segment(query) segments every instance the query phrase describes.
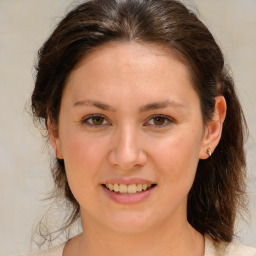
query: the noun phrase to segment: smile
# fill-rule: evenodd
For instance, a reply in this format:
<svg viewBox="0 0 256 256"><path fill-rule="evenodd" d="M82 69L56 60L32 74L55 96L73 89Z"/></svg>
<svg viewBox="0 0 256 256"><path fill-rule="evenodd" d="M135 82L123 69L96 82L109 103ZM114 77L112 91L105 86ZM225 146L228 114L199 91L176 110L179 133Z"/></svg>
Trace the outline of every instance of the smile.
<svg viewBox="0 0 256 256"><path fill-rule="evenodd" d="M145 191L156 185L157 184L132 184L128 185L124 184L103 184L103 186L104 186L111 191L122 194L134 194L139 193L143 191Z"/></svg>

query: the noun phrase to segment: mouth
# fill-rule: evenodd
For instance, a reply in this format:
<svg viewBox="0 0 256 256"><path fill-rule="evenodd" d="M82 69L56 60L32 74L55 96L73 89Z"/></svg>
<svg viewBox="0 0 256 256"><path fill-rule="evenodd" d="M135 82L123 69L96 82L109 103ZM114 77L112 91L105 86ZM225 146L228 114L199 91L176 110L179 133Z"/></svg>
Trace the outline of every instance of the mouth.
<svg viewBox="0 0 256 256"><path fill-rule="evenodd" d="M118 184L114 183L116 184L102 184L102 186L106 188L110 191L114 192L118 194L122 194L131 195L138 194L151 189L157 185L155 184L128 184L130 185L122 184Z"/></svg>

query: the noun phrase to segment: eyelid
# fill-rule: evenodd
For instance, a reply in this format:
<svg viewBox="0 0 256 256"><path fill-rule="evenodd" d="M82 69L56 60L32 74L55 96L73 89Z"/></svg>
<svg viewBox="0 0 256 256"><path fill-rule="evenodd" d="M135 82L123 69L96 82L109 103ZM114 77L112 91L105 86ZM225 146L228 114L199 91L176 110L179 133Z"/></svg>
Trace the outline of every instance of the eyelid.
<svg viewBox="0 0 256 256"><path fill-rule="evenodd" d="M175 120L169 116L167 116L163 114L156 114L151 116L150 116L147 121L146 123L147 123L151 120L155 118L160 117L165 119L169 122L167 124L159 125L143 125L146 126L153 126L157 128L162 128L167 126L175 122Z"/></svg>
<svg viewBox="0 0 256 256"><path fill-rule="evenodd" d="M101 127L107 125L111 124L110 123L104 115L100 114L92 114L88 115L82 118L81 123L88 126L93 127ZM108 124L95 125L88 122L87 121L92 118L94 117L100 117L104 119Z"/></svg>
<svg viewBox="0 0 256 256"><path fill-rule="evenodd" d="M157 128L161 128L169 125L175 122L175 120L169 116L167 116L163 114L154 114L148 118L146 122L143 126L153 126ZM97 127L99 128L106 125L111 125L111 124L105 116L101 114L91 114L82 118L81 123L88 126L93 127ZM107 123L108 124L95 125L88 122L89 118L90 119L94 117L100 117L104 119ZM164 118L167 122L162 125L159 125L147 124L149 121L158 117Z"/></svg>

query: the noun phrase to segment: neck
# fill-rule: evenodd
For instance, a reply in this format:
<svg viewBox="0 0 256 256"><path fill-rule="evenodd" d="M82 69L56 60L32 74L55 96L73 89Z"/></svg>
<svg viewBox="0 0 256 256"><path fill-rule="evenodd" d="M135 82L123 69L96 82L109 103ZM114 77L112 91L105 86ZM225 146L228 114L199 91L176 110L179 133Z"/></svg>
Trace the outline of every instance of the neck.
<svg viewBox="0 0 256 256"><path fill-rule="evenodd" d="M144 256L168 256L172 255L179 256L183 255L198 256L204 256L204 238L185 221L181 225L180 222L171 223L168 225L165 224L161 227L153 228L144 232L131 234L116 232L98 225L92 221L83 222L83 229L85 232L76 237L76 244L72 249L74 256L74 251L76 251L75 255L84 256L96 256L100 255L111 256L130 256L130 254Z"/></svg>

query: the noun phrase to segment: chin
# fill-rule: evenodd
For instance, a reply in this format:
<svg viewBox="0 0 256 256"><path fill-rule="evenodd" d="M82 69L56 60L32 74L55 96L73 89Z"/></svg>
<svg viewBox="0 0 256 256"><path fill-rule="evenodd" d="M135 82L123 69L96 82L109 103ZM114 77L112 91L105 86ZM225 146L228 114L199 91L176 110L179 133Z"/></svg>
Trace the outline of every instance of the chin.
<svg viewBox="0 0 256 256"><path fill-rule="evenodd" d="M119 233L126 234L133 234L145 232L152 227L153 223L153 219L148 216L146 216L141 213L129 213L125 212L123 213L117 214L110 216L111 218L110 220L105 222L105 224L108 222L109 227L113 230Z"/></svg>

